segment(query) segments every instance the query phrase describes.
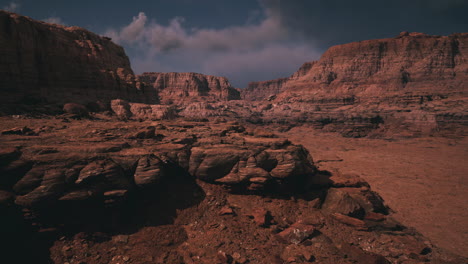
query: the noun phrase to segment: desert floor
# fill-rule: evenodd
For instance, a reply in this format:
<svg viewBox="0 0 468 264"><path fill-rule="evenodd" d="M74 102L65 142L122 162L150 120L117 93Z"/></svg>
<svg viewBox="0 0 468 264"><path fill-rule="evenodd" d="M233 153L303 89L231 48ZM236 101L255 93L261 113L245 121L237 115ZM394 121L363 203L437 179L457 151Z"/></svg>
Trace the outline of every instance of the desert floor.
<svg viewBox="0 0 468 264"><path fill-rule="evenodd" d="M362 138L345 138L337 134L318 132L306 126L294 128L280 135L288 138L294 143L304 145L310 152L319 169L333 171L338 170L343 173L355 173L361 175L384 199L389 207L395 212L394 217L405 225L413 227L427 237L436 245L457 254L468 257L468 174L468 138L443 138L435 137L391 140ZM52 119L22 119L0 118L0 130L9 129L26 125L32 128L36 128L47 125L53 128L54 133L70 133L67 142L73 141L73 137L83 133L84 126L89 131L100 128L124 125L102 122L82 121L75 124L65 123ZM26 144L35 138L20 137L15 141L7 144ZM126 126L143 126L143 123L125 123ZM62 140L68 137L59 137L57 144L63 144ZM63 131L61 126L71 126Z"/></svg>
<svg viewBox="0 0 468 264"><path fill-rule="evenodd" d="M430 137L426 138L391 140L359 138L344 138L336 134L315 132L311 128L303 127L296 127L282 134L295 143L304 145L310 152L316 164L322 170L338 170L344 173L357 173L370 183L371 187L380 194L395 213L394 217L407 226L413 227L431 240L434 244L466 257L468 256L468 139L454 139Z"/></svg>

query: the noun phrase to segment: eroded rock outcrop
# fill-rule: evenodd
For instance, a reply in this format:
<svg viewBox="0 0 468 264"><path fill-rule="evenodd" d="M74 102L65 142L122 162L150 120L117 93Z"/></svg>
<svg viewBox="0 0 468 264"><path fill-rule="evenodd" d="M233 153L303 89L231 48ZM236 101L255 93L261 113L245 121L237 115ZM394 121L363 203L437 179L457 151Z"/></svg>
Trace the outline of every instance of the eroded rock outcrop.
<svg viewBox="0 0 468 264"><path fill-rule="evenodd" d="M120 98L140 102L153 102L152 97L147 95L152 91L145 91L142 85L136 80L128 59L123 48L113 43L109 38L100 36L82 28L76 27L69 27L37 21L27 17L4 11L0 11L0 76L1 82L0 91L2 103L25 103L44 100L51 102L68 103L66 102L86 103L98 100L107 100Z"/></svg>
<svg viewBox="0 0 468 264"><path fill-rule="evenodd" d="M210 182L215 182L233 186L240 186L245 185L248 190L264 190L267 186L276 184L283 184L284 182L296 180L301 181L300 177L306 177L315 173L315 168L307 151L300 146L295 146L291 144L283 139L273 139L245 138L237 143L228 146L224 144L216 145L203 145L192 148L190 162L189 172L197 178Z"/></svg>
<svg viewBox="0 0 468 264"><path fill-rule="evenodd" d="M173 119L177 117L178 115L175 107L171 105L160 105L137 103L130 103L127 101L119 99L111 100L111 107L112 111L116 114L119 119L124 120L132 119L147 120L156 120Z"/></svg>
<svg viewBox="0 0 468 264"><path fill-rule="evenodd" d="M138 76L138 79L154 89L160 102L164 104L168 104L184 102L193 102L206 100L219 101L235 100L240 99L240 95L239 91L232 87L227 78L195 73L175 73L177 72L165 73L148 72Z"/></svg>
<svg viewBox="0 0 468 264"><path fill-rule="evenodd" d="M462 257L452 256L434 246L414 230L405 227L395 221L381 199L361 177L350 174L328 174L317 170L309 154L305 149L271 133L245 127L238 123L230 122L209 123L205 122L159 121L164 123L121 121L113 122L71 122L68 126L45 131L32 138L20 135L1 135L7 146L0 151L0 200L2 247L7 250L4 259L13 259L18 263L62 263L70 261L92 263L110 262L155 263L190 263L197 259L201 263L218 263L220 259L228 263L276 263L290 262L305 263L312 261L327 263L386 263L404 260L408 263L428 262L457 263L467 262ZM162 137L139 137L125 138L125 135L156 130ZM51 119L46 122L54 128L61 124L60 120ZM108 152L101 151L122 144L127 146ZM17 255L25 249L32 254ZM205 247L208 240L214 247ZM42 151L54 147L55 151Z"/></svg>

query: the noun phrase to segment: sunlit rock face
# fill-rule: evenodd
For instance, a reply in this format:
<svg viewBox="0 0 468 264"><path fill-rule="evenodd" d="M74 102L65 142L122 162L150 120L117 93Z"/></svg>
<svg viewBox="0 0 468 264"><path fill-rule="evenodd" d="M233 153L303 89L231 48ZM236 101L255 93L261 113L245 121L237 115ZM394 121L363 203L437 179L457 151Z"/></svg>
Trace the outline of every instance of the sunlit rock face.
<svg viewBox="0 0 468 264"><path fill-rule="evenodd" d="M265 122L309 122L320 128L324 128L328 131L336 131L348 136L365 136L380 128L380 133L397 130L406 130L409 136L426 134L452 127L462 128L468 126L468 108L462 106L468 92L468 34L463 33L446 36L433 36L420 33L403 32L394 38L361 41L332 47L317 61L305 63L298 71L288 78L252 83L243 92L242 96L245 100L266 102L269 106L260 112Z"/></svg>
<svg viewBox="0 0 468 264"><path fill-rule="evenodd" d="M447 36L433 36L420 33L411 33L403 32L398 36L394 38L361 41L332 47L324 53L320 60L306 63L295 73L291 77L263 82L251 83L246 91L252 93L253 90L257 90L257 94L252 95L253 99L257 98L263 93L263 97L284 92L283 98L289 97L294 93L315 98L358 97L362 99L369 97L385 97L395 94L432 94L466 92L468 85L468 65L467 60L468 54L468 34L464 33ZM247 95L244 99L250 99Z"/></svg>

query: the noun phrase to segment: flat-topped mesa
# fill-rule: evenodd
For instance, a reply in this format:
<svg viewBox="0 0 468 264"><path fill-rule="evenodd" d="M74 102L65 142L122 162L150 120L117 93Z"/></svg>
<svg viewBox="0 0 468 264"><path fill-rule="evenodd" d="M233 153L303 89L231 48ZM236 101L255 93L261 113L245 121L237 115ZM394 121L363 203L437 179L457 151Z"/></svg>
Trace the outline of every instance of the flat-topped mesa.
<svg viewBox="0 0 468 264"><path fill-rule="evenodd" d="M134 101L146 101L145 92L141 84L137 83L128 58L123 48L113 43L110 38L103 37L78 27L69 27L37 21L27 17L4 11L0 11L0 101L4 103L22 103L25 98L44 99L50 102L64 103L70 101L84 103L99 100L108 100L118 98Z"/></svg>
<svg viewBox="0 0 468 264"><path fill-rule="evenodd" d="M232 87L227 78L196 73L181 73L173 72L167 73L151 72L147 72L138 76L139 81L154 89L158 95L159 101L164 104L189 101L191 102L203 100L225 101L232 100L236 100L240 99L240 94L238 90Z"/></svg>
<svg viewBox="0 0 468 264"><path fill-rule="evenodd" d="M468 89L468 33L453 34L449 36L432 36L420 33L412 33L404 32L394 38L361 41L332 47L326 51L318 61L304 64L301 68L286 81L281 81L280 89L283 95L278 97L290 97L291 93L300 94L302 101L309 96L315 98L327 98L357 96L362 98L371 97L383 97L410 93L417 94L447 94L466 93ZM246 94L251 94L251 90L246 90Z"/></svg>

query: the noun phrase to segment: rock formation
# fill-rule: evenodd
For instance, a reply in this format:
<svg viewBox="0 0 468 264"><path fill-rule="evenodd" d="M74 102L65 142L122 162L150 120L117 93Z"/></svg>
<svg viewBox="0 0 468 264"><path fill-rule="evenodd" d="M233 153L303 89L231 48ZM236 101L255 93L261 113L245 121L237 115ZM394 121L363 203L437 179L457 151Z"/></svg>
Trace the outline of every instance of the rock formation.
<svg viewBox="0 0 468 264"><path fill-rule="evenodd" d="M98 100L123 99L153 103L153 96L149 96L140 83L136 81L128 59L123 48L113 43L109 38L100 36L78 27L67 27L55 24L49 24L5 11L0 11L0 99L2 103L28 102L46 100L50 102L65 103L69 102L86 103Z"/></svg>
<svg viewBox="0 0 468 264"><path fill-rule="evenodd" d="M243 89L241 94L243 99L256 101L257 100L262 100L270 98L270 96L273 96L282 92L283 85L289 81L289 78L281 78L273 80L258 82L250 82L247 88Z"/></svg>
<svg viewBox="0 0 468 264"><path fill-rule="evenodd" d="M332 47L317 61L306 63L289 78L251 84L243 93L243 99L256 101L269 99L273 105L268 110L260 113L266 121L282 121L310 122L321 128L326 127L330 131L337 131L350 136L366 136L379 127L381 133L385 130L407 130L408 135L426 134L449 127L462 128L468 126L468 108L462 106L468 93L468 33L463 33L446 36L432 36L419 33L404 32L394 38L363 41Z"/></svg>
<svg viewBox="0 0 468 264"><path fill-rule="evenodd" d="M196 73L164 73L148 72L138 76L138 79L154 89L158 96L159 101L165 104L187 102L194 102L202 100L213 101L223 101L240 99L239 91L232 87L227 78L200 74Z"/></svg>
<svg viewBox="0 0 468 264"><path fill-rule="evenodd" d="M117 99L111 101L111 107L112 111L116 114L119 119L124 120L132 119L137 120L156 120L173 119L179 116L178 115L175 107L171 105L158 105L150 104L134 103L130 103L124 100Z"/></svg>
<svg viewBox="0 0 468 264"><path fill-rule="evenodd" d="M132 72L129 61L123 49L108 38L99 36L81 28L48 24L1 10L0 15L0 78L2 82L0 93L3 108L7 108L10 103L34 103L45 99L53 103L80 103L88 106L90 112L96 111L88 103L95 102L100 110L108 109L108 102L114 99L121 99L123 103L114 102L112 108L122 119L166 119L178 116L193 120L201 120L218 117L243 120L258 124L276 123L293 125L307 123L318 129L340 133L345 136L354 137L372 136L385 137L401 136L406 137L439 134L452 136L465 134L468 123L468 111L466 101L468 86L468 33L462 33L445 36L432 36L419 33L404 32L394 38L356 42L332 47L317 61L306 63L290 77L267 81L250 83L246 89L240 91L232 87L226 78L192 73L145 73L136 77ZM15 112L9 109L1 112Z"/></svg>
<svg viewBox="0 0 468 264"><path fill-rule="evenodd" d="M417 96L443 95L450 96L466 94L468 87L468 33L456 34L448 36L432 36L419 33L411 33L403 32L398 37L386 39L361 41L332 47L325 52L319 61L306 63L295 73L291 77L264 82L252 83L247 90L249 93L258 92L250 97L246 95L246 99L261 97L265 98L270 95L272 91L271 87L275 87L276 93L286 92L282 97L294 96L293 92L301 96L301 100L329 98L349 98L356 97L362 100L371 100L375 97L388 98L395 96L404 97L413 96L416 102L421 98Z"/></svg>

